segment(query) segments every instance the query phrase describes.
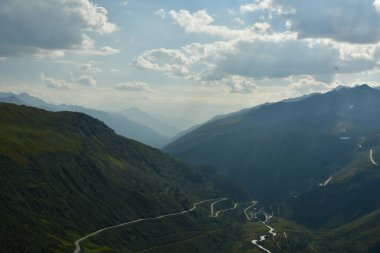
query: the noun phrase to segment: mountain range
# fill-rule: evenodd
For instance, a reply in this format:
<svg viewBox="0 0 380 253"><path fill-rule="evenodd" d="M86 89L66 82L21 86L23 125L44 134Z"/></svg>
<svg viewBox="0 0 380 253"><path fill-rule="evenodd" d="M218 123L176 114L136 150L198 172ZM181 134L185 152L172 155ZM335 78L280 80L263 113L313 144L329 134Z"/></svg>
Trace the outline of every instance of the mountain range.
<svg viewBox="0 0 380 253"><path fill-rule="evenodd" d="M223 196L242 201L248 200L249 196L236 185L218 176L213 170L190 166L172 159L158 150L118 135L103 123L82 113L66 112L50 112L30 107L0 103L0 197L2 205L0 212L0 243L2 252L73 252L75 240L100 228L137 219L187 210L197 201ZM180 241L193 234L194 228L206 234L216 225L228 224L209 220L207 208L204 216L201 212L189 213L180 218L159 222L147 222L142 225L146 230L137 231L134 226L109 239L91 240L83 246L85 252L103 252L105 245L116 252L132 252L162 245L174 240ZM133 240L123 240L124 234L133 231ZM172 231L181 227L183 231L176 236ZM128 243L128 251L120 242ZM160 236L154 236L158 228ZM119 240L119 244L113 241Z"/></svg>
<svg viewBox="0 0 380 253"><path fill-rule="evenodd" d="M12 103L20 105L22 104L52 111L68 111L81 112L92 116L104 122L118 133L126 137L131 138L154 147L159 148L168 143L173 136L180 132L180 130L161 121L138 109L129 109L119 113L113 113L72 105L56 105L48 103L38 98L31 96L26 93L21 93L19 94L0 92L0 102Z"/></svg>
<svg viewBox="0 0 380 253"><path fill-rule="evenodd" d="M367 85L360 85L353 87L341 87L322 94L318 93L278 102L265 104L231 114L217 117L198 127L166 146L163 150L185 161L194 164L211 166L244 187L258 200L267 204L274 215L296 223L289 223L279 219L278 226L285 228L293 227L293 234L298 238L293 241L293 246L287 249L291 252L379 252L380 248L380 105L380 91Z"/></svg>
<svg viewBox="0 0 380 253"><path fill-rule="evenodd" d="M117 113L124 116L134 121L144 125L153 127L155 131L156 131L160 134L168 138L171 138L181 132L181 130L161 120L154 117L149 114L142 111L137 108L130 108Z"/></svg>
<svg viewBox="0 0 380 253"><path fill-rule="evenodd" d="M99 119L75 111L85 110L80 107L62 105L48 111L27 106L25 102L43 108L51 105L24 94L0 94L0 117L0 200L3 205L0 211L0 244L3 252L160 252L235 253L272 252L334 253L339 252L380 253L380 91L364 84L353 88L341 87L325 93L318 93L257 106L230 114L217 116L202 124L178 134L163 150L169 154L119 135L100 120L111 122L107 113L87 109L84 111ZM138 116L134 119L147 122L155 119L149 115ZM141 114L136 108L126 114ZM116 117L126 118L122 115L111 114Z"/></svg>
<svg viewBox="0 0 380 253"><path fill-rule="evenodd" d="M249 190L256 197L262 201L272 201L291 197L293 192L302 193L314 186L316 181L324 181L347 164L352 154L362 139L380 128L380 91L365 85L355 87L336 90L322 94L317 94L292 102L285 101L262 105L207 122L196 129L166 146L163 150L177 157L194 164L201 164L215 167L221 172L234 179Z"/></svg>

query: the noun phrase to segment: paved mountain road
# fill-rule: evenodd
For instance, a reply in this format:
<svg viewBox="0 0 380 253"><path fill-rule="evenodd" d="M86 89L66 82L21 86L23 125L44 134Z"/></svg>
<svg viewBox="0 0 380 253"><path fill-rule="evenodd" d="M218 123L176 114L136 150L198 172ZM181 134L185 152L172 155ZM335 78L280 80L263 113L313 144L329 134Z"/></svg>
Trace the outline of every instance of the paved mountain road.
<svg viewBox="0 0 380 253"><path fill-rule="evenodd" d="M378 165L378 162L377 164L373 157L373 149L370 149L369 157L371 162L372 162L373 165Z"/></svg>
<svg viewBox="0 0 380 253"><path fill-rule="evenodd" d="M180 212L168 214L150 218L142 218L132 221L112 226L101 229L98 230L81 238L76 241L75 242L75 247L76 247L73 253L79 253L81 252L80 243L84 241L89 238L99 234L105 231L110 230L137 223L145 221L161 219L168 217L174 216L181 215L194 211L197 207L197 206L206 202L215 201L214 203L224 200L225 200L225 198L222 198L218 199L209 199L198 202L194 204L192 208Z"/></svg>
<svg viewBox="0 0 380 253"><path fill-rule="evenodd" d="M213 216L209 216L212 217L218 217L221 213L236 209L239 205L246 205L252 202L247 202L245 203L234 203L233 207L217 211Z"/></svg>
<svg viewBox="0 0 380 253"><path fill-rule="evenodd" d="M268 235L261 235L259 240L252 240L251 242L262 250L268 253L271 253L271 251L260 245L259 242L264 242L267 236ZM262 221L263 225L267 227L269 229L269 233L273 236L273 239L277 234L273 231L275 231L274 228L266 224L272 217L273 216L270 216L265 213L265 217L266 217L265 221ZM247 219L250 220L248 216L247 215ZM256 213L255 216L256 218Z"/></svg>
<svg viewBox="0 0 380 253"><path fill-rule="evenodd" d="M248 213L248 210L255 206L255 205L259 202L255 201L250 202L252 203L250 206L245 209L244 208L244 213L247 219L247 220L251 221L253 219L251 218L250 217Z"/></svg>
<svg viewBox="0 0 380 253"><path fill-rule="evenodd" d="M234 206L231 208L220 210L215 212L215 204L220 202L225 201L229 198L218 198L216 199L209 199L198 202L194 204L190 209L179 212L157 216L157 217L146 218L142 218L124 223L100 229L81 238L75 241L75 249L73 253L80 253L81 251L80 243L94 236L106 231L114 229L133 224L139 223L145 221L156 220L174 216L182 215L188 213L192 212L196 209L198 205L200 205L204 203L213 201L210 206L211 212L210 217L214 217L217 218L221 213L232 210L236 209L239 205L248 204L252 204L243 210L244 213L247 219L247 220L251 221L253 219L248 215L248 210L255 206L259 202L255 201L244 203L234 203ZM265 240L268 235L261 235L259 240L252 240L251 242L259 248L268 253L272 253L270 251L259 244L259 242L265 241ZM272 216L270 216L265 213L266 220L262 222L269 230L269 233L275 238L276 234L273 228L265 223L271 219Z"/></svg>
<svg viewBox="0 0 380 253"><path fill-rule="evenodd" d="M229 198L221 198L221 199L214 201L210 206L211 211L210 216L210 217L214 217L215 215L214 209L215 205L216 204L223 201L225 201Z"/></svg>

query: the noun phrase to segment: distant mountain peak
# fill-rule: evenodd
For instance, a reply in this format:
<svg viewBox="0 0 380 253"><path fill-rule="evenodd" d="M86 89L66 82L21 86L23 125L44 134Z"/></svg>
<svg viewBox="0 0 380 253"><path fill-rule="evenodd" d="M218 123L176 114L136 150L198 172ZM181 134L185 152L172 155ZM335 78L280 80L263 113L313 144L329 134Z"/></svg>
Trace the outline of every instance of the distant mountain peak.
<svg viewBox="0 0 380 253"><path fill-rule="evenodd" d="M338 86L331 90L334 91L339 91L344 89L348 89L351 87L344 85L338 85Z"/></svg>
<svg viewBox="0 0 380 253"><path fill-rule="evenodd" d="M353 96L365 96L379 94L380 92L380 90L375 87L372 87L367 84L360 84L351 87L349 86L339 86L336 88L330 91L331 92L335 92L338 94L344 95L344 96L348 95Z"/></svg>
<svg viewBox="0 0 380 253"><path fill-rule="evenodd" d="M165 121L155 117L146 112L135 107L131 107L129 108L124 110L120 112L119 113L119 114L136 122L146 125L150 127L160 134L166 137L170 138L174 136L180 132L180 130L166 122Z"/></svg>
<svg viewBox="0 0 380 253"><path fill-rule="evenodd" d="M367 84L360 84L362 85L357 85L353 88L356 89L366 89L375 90L375 89L371 87Z"/></svg>

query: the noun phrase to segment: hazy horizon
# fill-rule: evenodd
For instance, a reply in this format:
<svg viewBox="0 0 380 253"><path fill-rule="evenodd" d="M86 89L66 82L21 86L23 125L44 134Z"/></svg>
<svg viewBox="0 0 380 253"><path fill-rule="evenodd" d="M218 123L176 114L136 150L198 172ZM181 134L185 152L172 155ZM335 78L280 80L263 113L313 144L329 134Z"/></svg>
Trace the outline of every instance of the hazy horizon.
<svg viewBox="0 0 380 253"><path fill-rule="evenodd" d="M200 123L216 115L228 113L267 102L272 102L314 92L325 92L341 84L351 86L364 83L377 86L380 75L380 56L379 1L327 1L294 3L290 1L268 0L214 1L148 1L126 0L112 1L98 0L32 1L26 6L23 1L5 0L0 5L2 21L0 28L3 34L0 44L0 91L25 92L55 104L74 104L109 111L119 111L131 107L135 107L152 114L161 114L174 117L187 116L193 123ZM326 8L334 10L326 13ZM11 17L17 17L16 23ZM14 34L20 30L26 32Z"/></svg>

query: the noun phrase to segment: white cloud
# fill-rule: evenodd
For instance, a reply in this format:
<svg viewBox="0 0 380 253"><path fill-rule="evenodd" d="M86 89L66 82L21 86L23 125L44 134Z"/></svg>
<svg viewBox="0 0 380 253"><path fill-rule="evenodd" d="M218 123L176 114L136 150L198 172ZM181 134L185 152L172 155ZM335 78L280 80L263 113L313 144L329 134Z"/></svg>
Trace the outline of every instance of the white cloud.
<svg viewBox="0 0 380 253"><path fill-rule="evenodd" d="M80 76L77 81L80 84L87 86L96 86L97 82L93 77L86 75L82 75L84 76Z"/></svg>
<svg viewBox="0 0 380 253"><path fill-rule="evenodd" d="M33 53L34 57L35 57L38 59L43 59L47 58L54 59L61 58L65 56L65 52L62 50L50 50L40 49L36 49Z"/></svg>
<svg viewBox="0 0 380 253"><path fill-rule="evenodd" d="M243 13L252 12L263 11L267 11L276 13L280 15L292 13L296 11L292 8L286 7L279 4L274 3L273 0L257 0L252 3L246 4L240 6L240 11Z"/></svg>
<svg viewBox="0 0 380 253"><path fill-rule="evenodd" d="M42 72L39 79L44 82L49 88L62 89L69 89L71 88L69 84L64 80L61 80L55 79L51 77L45 76Z"/></svg>
<svg viewBox="0 0 380 253"><path fill-rule="evenodd" d="M223 80L229 76L239 76L258 80L268 78L285 78L290 76L305 75L310 75L319 80L330 82L336 73L356 73L374 68L376 64L375 60L363 56L351 57L342 57L342 52L347 49L332 46L331 44L321 42L291 39L281 41L251 40L253 41L238 40L234 41L218 42L207 44L194 43L178 49L155 49L146 51L134 60L134 65L140 68L161 72L165 75L172 78L177 78L195 81L210 82L218 82L222 85L227 84Z"/></svg>
<svg viewBox="0 0 380 253"><path fill-rule="evenodd" d="M270 30L271 26L268 22L258 22L246 27L242 29L232 29L226 26L215 25L215 20L210 16L206 10L202 10L191 13L187 10L183 10L177 11L171 10L168 15L181 27L188 33L194 33L205 34L219 37L230 40L252 40L256 39L275 40L283 40L289 38L296 38L296 33L285 32L281 33L274 33Z"/></svg>
<svg viewBox="0 0 380 253"><path fill-rule="evenodd" d="M85 35L84 34L84 38L80 47L76 50L79 54L86 55L104 56L116 54L120 52L120 50L107 46L105 46L98 48L95 46L95 41L91 38Z"/></svg>
<svg viewBox="0 0 380 253"><path fill-rule="evenodd" d="M144 91L145 92L153 92L153 90L151 90L148 84L144 82L139 82L135 81L137 82L126 82L120 83L114 87L114 89L122 91L140 92Z"/></svg>
<svg viewBox="0 0 380 253"><path fill-rule="evenodd" d="M227 76L221 80L221 84L229 87L231 93L247 94L252 93L257 90L257 86L255 83L254 79L240 76L236 75L231 75L233 76Z"/></svg>
<svg viewBox="0 0 380 253"><path fill-rule="evenodd" d="M178 11L170 10L169 13L170 17L188 33L203 33L207 34L230 38L237 37L248 36L252 36L252 32L248 30L233 30L225 26L218 26L212 25L214 19L208 14L206 10L201 10L191 14L188 10L182 10Z"/></svg>
<svg viewBox="0 0 380 253"><path fill-rule="evenodd" d="M103 47L100 48L100 49L92 51L92 54L95 55L110 55L119 53L121 51L118 49L107 46Z"/></svg>
<svg viewBox="0 0 380 253"><path fill-rule="evenodd" d="M79 67L80 69L89 73L93 73L94 74L102 72L102 70L100 68L96 67L91 63L93 62L87 62L89 63L81 64Z"/></svg>
<svg viewBox="0 0 380 253"><path fill-rule="evenodd" d="M174 21L188 33L200 33L212 36L217 36L222 40L207 44L195 43L176 49L159 48L146 51L134 60L133 65L139 68L157 71L168 77L200 82L207 84L217 84L230 87L232 92L245 92L254 90L256 80L279 78L286 78L292 76L310 76L319 82L329 83L333 81L336 74L341 73L358 73L370 70L378 66L375 54L376 50L379 46L375 44L353 44L345 42L338 42L330 38L311 38L299 39L295 31L276 32L269 22L258 22L241 29L233 29L226 26L215 25L215 19L204 10L191 13L187 10L176 11L172 10L167 13ZM268 10L274 13L281 14L284 18L284 24L288 29L292 29L295 21L291 17L296 13L294 5L284 5L292 0L285 0L282 5L272 0L265 0L242 6L242 11Z"/></svg>
<svg viewBox="0 0 380 253"><path fill-rule="evenodd" d="M380 0L375 0L373 3L373 5L378 12L380 12Z"/></svg>
<svg viewBox="0 0 380 253"><path fill-rule="evenodd" d="M80 49L89 34L95 33L100 34L108 34L116 31L116 25L108 21L107 16L107 10L100 6L94 4L88 0L52 0L48 1L42 0L35 0L26 2L19 0L2 0L0 3L0 56L9 56L30 53L32 54L42 50L52 51L57 50L65 50Z"/></svg>
<svg viewBox="0 0 380 253"><path fill-rule="evenodd" d="M160 9L156 11L155 14L156 15L160 17L161 19L165 19L166 17L166 13L164 9Z"/></svg>
<svg viewBox="0 0 380 253"><path fill-rule="evenodd" d="M254 23L251 27L251 29L253 29L255 31L262 33L269 31L271 29L271 25L269 23L265 22L256 22L258 23Z"/></svg>
<svg viewBox="0 0 380 253"><path fill-rule="evenodd" d="M167 49L163 48L150 50L146 51L134 60L133 65L139 68L157 71L161 72L172 78L183 78L189 80L201 81L207 79L215 79L213 78L209 78L215 67L214 65L214 61L218 61L220 57L225 57L221 54L234 50L233 44L226 42L217 42L210 44L202 44L196 43L188 45L179 49Z"/></svg>
<svg viewBox="0 0 380 253"><path fill-rule="evenodd" d="M296 91L296 93L301 94L308 94L316 92L326 91L331 89L332 87L333 89L334 84L327 84L323 82L316 80L313 76L307 75L303 76L291 76L286 80L290 83L289 86L290 89Z"/></svg>

